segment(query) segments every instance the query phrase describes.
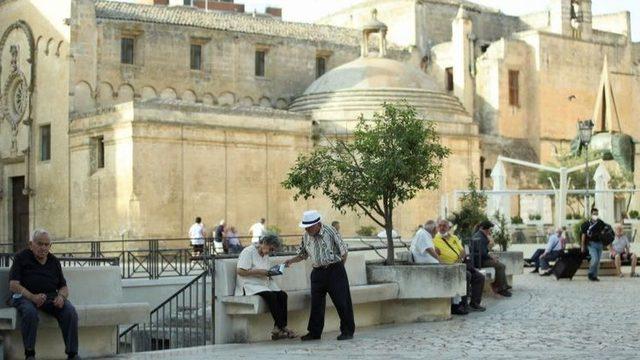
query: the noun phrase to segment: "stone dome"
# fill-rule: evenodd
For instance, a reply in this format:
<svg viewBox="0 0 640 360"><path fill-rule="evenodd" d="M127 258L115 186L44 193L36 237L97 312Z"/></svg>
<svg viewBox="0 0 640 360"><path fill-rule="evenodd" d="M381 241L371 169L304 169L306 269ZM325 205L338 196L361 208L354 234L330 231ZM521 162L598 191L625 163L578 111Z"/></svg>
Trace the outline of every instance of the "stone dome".
<svg viewBox="0 0 640 360"><path fill-rule="evenodd" d="M443 91L433 79L416 67L396 60L386 58L386 43L387 26L377 19L377 10L373 9L371 20L362 27L361 57L331 70L313 82L300 97L294 100L288 110L309 114L316 120L333 122L354 121L361 115L368 118L381 109L382 103L405 101L414 106L423 118L435 121L472 123L472 119L457 98ZM369 36L374 33L379 33L379 52L375 55L369 53Z"/></svg>
<svg viewBox="0 0 640 360"><path fill-rule="evenodd" d="M442 90L436 81L416 67L392 59L381 57L360 57L360 58L331 70L313 82L302 95L291 104L289 110L311 114L318 120L354 120L361 114L368 115L380 109L382 102L397 102L405 100L412 105L427 118L437 121L454 121L471 122L470 117L458 99Z"/></svg>
<svg viewBox="0 0 640 360"><path fill-rule="evenodd" d="M328 72L313 82L305 91L304 95L324 93L329 93L341 90L380 89L385 88L390 89L394 88L401 89L419 89L431 91L438 91L438 85L429 77L417 68L389 58L371 57L360 57L359 59L340 66Z"/></svg>

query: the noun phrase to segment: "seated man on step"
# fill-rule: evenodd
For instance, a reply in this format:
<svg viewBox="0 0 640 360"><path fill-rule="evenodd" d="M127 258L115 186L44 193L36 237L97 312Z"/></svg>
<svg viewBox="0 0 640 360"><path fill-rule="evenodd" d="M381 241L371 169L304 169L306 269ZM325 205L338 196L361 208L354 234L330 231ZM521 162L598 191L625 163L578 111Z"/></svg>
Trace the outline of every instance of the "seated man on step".
<svg viewBox="0 0 640 360"><path fill-rule="evenodd" d="M630 277L638 277L635 271L637 262L637 256L630 251L630 243L628 238L625 234L621 224L616 224L614 229L615 231L615 237L613 242L611 245L610 256L614 261L618 277L623 277L624 276L621 270L622 261L626 260L630 261L631 266Z"/></svg>
<svg viewBox="0 0 640 360"><path fill-rule="evenodd" d="M51 242L48 232L44 230L34 230L30 242L30 247L16 254L9 276L9 289L12 294L11 305L17 308L21 318L20 326L21 330L26 359L35 359L35 349L39 318L38 309L56 318L61 329L65 345L65 349L68 359L79 359L78 352L78 315L73 305L67 300L69 292L59 260L50 252Z"/></svg>

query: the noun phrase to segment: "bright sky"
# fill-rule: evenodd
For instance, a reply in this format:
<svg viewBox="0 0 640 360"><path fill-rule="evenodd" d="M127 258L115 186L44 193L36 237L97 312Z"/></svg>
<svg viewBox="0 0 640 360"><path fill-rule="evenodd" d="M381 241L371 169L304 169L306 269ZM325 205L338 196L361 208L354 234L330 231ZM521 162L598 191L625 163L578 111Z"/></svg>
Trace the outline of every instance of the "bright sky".
<svg viewBox="0 0 640 360"><path fill-rule="evenodd" d="M360 2L362 0L236 0L236 2L245 4L248 11L252 11L255 7L259 12L263 12L265 6L269 5L283 8L283 15L286 20L310 22L332 11ZM640 0L592 0L592 6L594 14L612 13L623 11L630 11L632 19L632 29L633 33L632 38L637 41L640 40ZM545 10L548 6L548 0L471 0L474 2L501 10L505 13L517 15Z"/></svg>

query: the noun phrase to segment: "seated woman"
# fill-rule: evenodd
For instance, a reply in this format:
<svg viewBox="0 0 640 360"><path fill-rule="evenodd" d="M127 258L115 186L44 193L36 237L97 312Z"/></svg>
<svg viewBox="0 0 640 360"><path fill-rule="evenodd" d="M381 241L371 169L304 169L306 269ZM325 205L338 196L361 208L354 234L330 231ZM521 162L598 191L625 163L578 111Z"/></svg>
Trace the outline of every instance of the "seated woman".
<svg viewBox="0 0 640 360"><path fill-rule="evenodd" d="M272 340L276 340L286 338L295 338L296 336L291 330L287 329L287 294L278 287L268 274L268 271L271 267L269 259L269 254L280 246L280 241L276 234L267 234L261 238L257 244L249 246L243 249L239 256L237 266L237 274L235 296L242 296L259 295L264 299L268 306L275 323L274 327L271 333Z"/></svg>

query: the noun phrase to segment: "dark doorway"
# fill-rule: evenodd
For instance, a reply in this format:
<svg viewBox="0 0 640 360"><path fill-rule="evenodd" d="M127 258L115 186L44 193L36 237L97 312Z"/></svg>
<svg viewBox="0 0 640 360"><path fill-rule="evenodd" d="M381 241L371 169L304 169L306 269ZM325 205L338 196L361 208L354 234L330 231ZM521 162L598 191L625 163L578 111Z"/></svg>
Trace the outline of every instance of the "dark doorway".
<svg viewBox="0 0 640 360"><path fill-rule="evenodd" d="M29 238L29 197L23 194L23 190L25 186L25 177L11 177L12 193L12 199L13 239L14 253L27 247Z"/></svg>

